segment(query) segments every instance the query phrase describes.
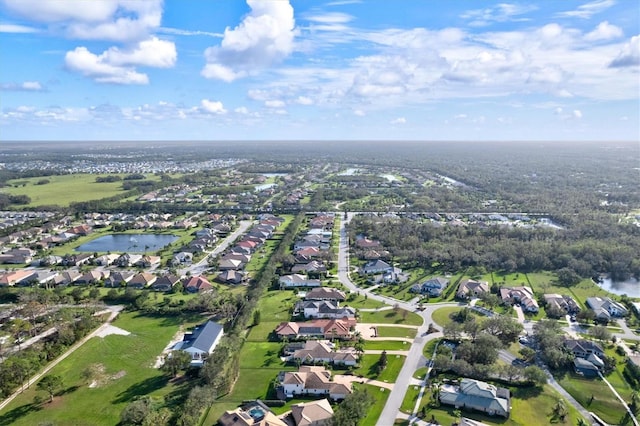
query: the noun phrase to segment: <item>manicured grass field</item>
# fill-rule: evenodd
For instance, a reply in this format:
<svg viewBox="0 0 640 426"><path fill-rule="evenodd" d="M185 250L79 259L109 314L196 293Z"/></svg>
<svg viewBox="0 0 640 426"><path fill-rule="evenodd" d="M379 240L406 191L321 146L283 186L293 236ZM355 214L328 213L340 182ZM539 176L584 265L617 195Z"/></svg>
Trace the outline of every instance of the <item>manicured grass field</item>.
<svg viewBox="0 0 640 426"><path fill-rule="evenodd" d="M360 322L365 323L397 324L413 325L420 326L423 321L422 317L414 313L399 308L397 312L392 309L384 310L372 312L360 312Z"/></svg>
<svg viewBox="0 0 640 426"><path fill-rule="evenodd" d="M377 326L377 337L394 337L407 338L414 339L417 333L417 329L412 328L398 327L391 327Z"/></svg>
<svg viewBox="0 0 640 426"><path fill-rule="evenodd" d="M2 188L2 192L14 195L28 195L32 202L24 207L31 207L45 205L69 206L73 202L78 202L101 199L113 196L123 192L122 181L114 182L96 183L96 174L70 174L14 180L7 182L9 186ZM147 175L148 180L158 181L159 177L152 175ZM45 179L50 180L48 184L37 185L37 182Z"/></svg>
<svg viewBox="0 0 640 426"><path fill-rule="evenodd" d="M420 389L421 387L416 385L412 385L408 387L408 388L401 406L400 411L401 411L407 414L412 414L418 398Z"/></svg>
<svg viewBox="0 0 640 426"><path fill-rule="evenodd" d="M180 325L191 326L196 319L201 322L202 318L158 317L142 316L135 313L121 313L114 325L130 332L128 336L110 335L103 338L95 337L90 340L52 370L49 374L61 375L65 391L50 404L45 403L38 407L31 404L37 392L34 386L17 398L0 414L0 425L35 425L48 421L63 426L70 425L112 425L118 423L121 411L135 396L146 395L163 398L168 406L179 402L181 395L188 391L187 383L177 384L169 381L166 375L153 367L156 358L178 330ZM107 375L116 376L105 384L94 388L89 388L81 377L82 371L93 362L103 364Z"/></svg>
<svg viewBox="0 0 640 426"><path fill-rule="evenodd" d="M421 380L424 379L425 376L428 370L427 367L420 367L414 372L413 377Z"/></svg>
<svg viewBox="0 0 640 426"><path fill-rule="evenodd" d="M370 385L360 385L357 387L366 389L368 393L374 397L375 401L373 405L369 408L368 413L366 417L360 421L359 426L374 426L377 422L389 396L390 392L389 390Z"/></svg>
<svg viewBox="0 0 640 426"><path fill-rule="evenodd" d="M407 352L410 348L411 344L410 342L390 340L385 341L383 340L365 340L365 350L407 350Z"/></svg>
<svg viewBox="0 0 640 426"><path fill-rule="evenodd" d="M451 322L450 315L453 313L461 311L464 308L460 307L443 307L433 311L432 318L435 323L441 327Z"/></svg>
<svg viewBox="0 0 640 426"><path fill-rule="evenodd" d="M387 355L387 366L382 372L378 374L377 365L380 359L380 355L376 354L369 355L365 354L360 361L360 367L354 370L353 369L353 374L373 379L390 383L394 383L404 363L406 357L397 355Z"/></svg>

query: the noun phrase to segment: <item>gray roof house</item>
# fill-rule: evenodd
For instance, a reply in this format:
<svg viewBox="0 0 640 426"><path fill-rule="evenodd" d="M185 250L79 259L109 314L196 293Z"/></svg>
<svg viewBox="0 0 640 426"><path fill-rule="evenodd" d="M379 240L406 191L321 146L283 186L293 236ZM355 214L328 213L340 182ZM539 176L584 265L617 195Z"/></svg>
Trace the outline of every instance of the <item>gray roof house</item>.
<svg viewBox="0 0 640 426"><path fill-rule="evenodd" d="M465 378L460 381L459 386L448 384L441 385L439 397L441 403L454 406L459 409L471 409L494 415L505 417L509 417L511 407L510 404L510 393L508 389L504 388L499 388L488 383L471 379Z"/></svg>
<svg viewBox="0 0 640 426"><path fill-rule="evenodd" d="M183 340L175 345L173 349L185 351L192 356L191 367L201 367L206 359L213 351L223 335L223 327L219 324L212 321L207 321L206 323L196 327L192 333L185 334Z"/></svg>
<svg viewBox="0 0 640 426"><path fill-rule="evenodd" d="M586 299L586 304L592 309L596 316L596 319L609 321L611 318L618 317L623 317L627 315L628 311L626 307L620 303L613 300L607 297L591 297Z"/></svg>
<svg viewBox="0 0 640 426"><path fill-rule="evenodd" d="M487 281L479 281L467 279L460 282L458 289L456 293L456 297L460 299L467 299L480 296L480 294L489 292L490 289Z"/></svg>
<svg viewBox="0 0 640 426"><path fill-rule="evenodd" d="M376 260L366 263L360 270L362 274L373 274L389 272L393 272L393 267L388 263L381 260Z"/></svg>
<svg viewBox="0 0 640 426"><path fill-rule="evenodd" d="M411 287L410 291L416 293L428 294L431 296L440 296L445 288L449 285L449 280L443 277L434 277L420 284L416 284Z"/></svg>

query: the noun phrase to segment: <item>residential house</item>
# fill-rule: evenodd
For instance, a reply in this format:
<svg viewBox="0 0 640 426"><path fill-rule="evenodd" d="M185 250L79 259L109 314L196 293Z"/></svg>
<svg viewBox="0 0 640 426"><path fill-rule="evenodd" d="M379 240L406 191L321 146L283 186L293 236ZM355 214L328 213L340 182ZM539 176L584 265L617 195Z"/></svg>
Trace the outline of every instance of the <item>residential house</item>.
<svg viewBox="0 0 640 426"><path fill-rule="evenodd" d="M573 362L574 370L577 374L588 378L592 378L598 376L599 372L599 368L593 363L586 359L582 358L574 358Z"/></svg>
<svg viewBox="0 0 640 426"><path fill-rule="evenodd" d="M373 261L367 262L364 266L360 268L360 273L365 275L382 273L393 272L393 267L385 261L379 259Z"/></svg>
<svg viewBox="0 0 640 426"><path fill-rule="evenodd" d="M539 307L531 288L527 286L520 286L518 287L500 288L500 296L503 302L512 305L518 303L524 312L535 313L539 312Z"/></svg>
<svg viewBox="0 0 640 426"><path fill-rule="evenodd" d="M305 264L302 263L293 265L291 269L291 273L304 273L315 276L324 275L327 273L327 269L326 265L322 262L315 260L313 260Z"/></svg>
<svg viewBox="0 0 640 426"><path fill-rule="evenodd" d="M589 355L594 354L600 358L604 358L604 352L601 346L595 342L589 340L583 339L566 339L564 342L564 346L576 357L583 358L587 358Z"/></svg>
<svg viewBox="0 0 640 426"><path fill-rule="evenodd" d="M135 273L130 271L121 271L117 272L112 272L104 281L104 287L117 287L126 286L131 279L135 276Z"/></svg>
<svg viewBox="0 0 640 426"><path fill-rule="evenodd" d="M139 289L145 288L153 284L157 280L157 276L146 272L135 274L127 284L127 287Z"/></svg>
<svg viewBox="0 0 640 426"><path fill-rule="evenodd" d="M346 300L346 294L342 291L338 289L330 287L317 287L312 289L305 294L305 300L326 300L336 302L340 302Z"/></svg>
<svg viewBox="0 0 640 426"><path fill-rule="evenodd" d="M472 298L477 297L482 294L491 291L488 282L484 281L479 281L468 279L466 279L460 282L458 289L456 293L456 297L460 299L468 299Z"/></svg>
<svg viewBox="0 0 640 426"><path fill-rule="evenodd" d="M328 400L325 397L324 399L302 403L294 404L291 407L291 415L293 418L296 426L331 426L334 412Z"/></svg>
<svg viewBox="0 0 640 426"><path fill-rule="evenodd" d="M289 355L289 359L304 364L316 364L327 363L339 365L353 366L357 364L358 360L358 356L354 347L344 347L336 348L336 345L328 340L308 340L301 344L291 344L292 348L285 349L285 355Z"/></svg>
<svg viewBox="0 0 640 426"><path fill-rule="evenodd" d="M182 341L175 345L173 349L183 351L188 353L192 356L191 367L201 367L205 360L214 350L223 335L223 327L219 324L212 321L209 321L196 327L192 333L186 333Z"/></svg>
<svg viewBox="0 0 640 426"><path fill-rule="evenodd" d="M218 424L222 426L291 426L275 415L265 404L258 400L247 403L238 409L226 411L218 420Z"/></svg>
<svg viewBox="0 0 640 426"><path fill-rule="evenodd" d="M576 301L572 297L567 295L553 294L544 294L543 296L547 306L553 306L568 313L568 314L572 315L580 312L580 308Z"/></svg>
<svg viewBox="0 0 640 426"><path fill-rule="evenodd" d="M105 254L94 259L94 264L100 266L108 266L112 264L119 258L119 254Z"/></svg>
<svg viewBox="0 0 640 426"><path fill-rule="evenodd" d="M243 268L245 264L240 260L231 258L227 258L225 259L221 259L218 263L218 270L223 271L235 270L239 270Z"/></svg>
<svg viewBox="0 0 640 426"><path fill-rule="evenodd" d="M380 247L381 245L379 241L370 239L365 237L361 237L363 238L357 238L355 243L358 248L367 249L375 249Z"/></svg>
<svg viewBox="0 0 640 426"><path fill-rule="evenodd" d="M508 418L511 410L510 393L508 389L504 388L500 388L482 381L465 378L460 381L459 385L446 384L440 385L439 399L442 404L452 405L457 409L471 409L483 412L489 415L496 415Z"/></svg>
<svg viewBox="0 0 640 426"><path fill-rule="evenodd" d="M16 248L8 251L0 255L0 263L5 264L28 264L32 262L35 253L33 250L26 248Z"/></svg>
<svg viewBox="0 0 640 426"><path fill-rule="evenodd" d="M449 279L442 277L434 277L422 283L413 285L409 291L416 293L427 294L431 296L437 297L441 295L443 291L447 288L450 282Z"/></svg>
<svg viewBox="0 0 640 426"><path fill-rule="evenodd" d="M164 275L158 278L150 287L155 291L159 291L166 292L171 291L176 284L180 282L180 278L171 274L167 274L169 275Z"/></svg>
<svg viewBox="0 0 640 426"><path fill-rule="evenodd" d="M618 302L614 301L608 297L592 297L587 298L586 303L593 311L597 320L605 321L609 321L613 318L625 317L628 313L628 310L625 306Z"/></svg>
<svg viewBox="0 0 640 426"><path fill-rule="evenodd" d="M306 287L320 287L321 283L319 279L309 279L307 276L299 274L293 274L289 275L284 275L279 278L279 284L281 288Z"/></svg>
<svg viewBox="0 0 640 426"><path fill-rule="evenodd" d="M354 328L356 324L356 320L352 318L350 319L317 319L307 322L283 322L275 329L275 333L279 338L298 339L318 338L331 339L335 338L344 339L348 339L352 337Z"/></svg>
<svg viewBox="0 0 640 426"><path fill-rule="evenodd" d="M341 383L331 380L331 372L320 366L301 366L297 372L281 372L279 376L283 393L286 398L291 398L301 395L323 395L335 400L342 400L348 395L352 393L352 387L350 382Z"/></svg>
<svg viewBox="0 0 640 426"><path fill-rule="evenodd" d="M32 270L17 270L4 273L0 275L0 287L12 287L23 282L27 282L31 279L37 279L37 273Z"/></svg>
<svg viewBox="0 0 640 426"><path fill-rule="evenodd" d="M227 270L222 272L216 276L216 281L225 284L230 284L234 285L241 284L244 279L244 274L241 272L233 270Z"/></svg>
<svg viewBox="0 0 640 426"><path fill-rule="evenodd" d="M94 270L85 273L80 276L74 283L76 285L86 285L95 284L108 277L110 274L109 270L103 271Z"/></svg>
<svg viewBox="0 0 640 426"><path fill-rule="evenodd" d="M143 255L138 261L134 263L134 266L147 269L152 268L154 268L160 265L161 261L161 257L159 256Z"/></svg>
<svg viewBox="0 0 640 426"><path fill-rule="evenodd" d="M189 252L183 251L173 255L172 259L172 263L174 266L182 264L191 264L193 259L193 254Z"/></svg>
<svg viewBox="0 0 640 426"><path fill-rule="evenodd" d="M68 270L63 272L54 278L54 286L65 286L74 283L82 274L76 270Z"/></svg>
<svg viewBox="0 0 640 426"><path fill-rule="evenodd" d="M192 293L210 291L213 287L209 281L205 277L201 276L194 276L187 279L184 285L185 290Z"/></svg>
<svg viewBox="0 0 640 426"><path fill-rule="evenodd" d="M310 300L308 301L302 301L297 303L294 310L294 315L301 314L306 318L355 318L356 314L356 310L351 307L341 307L335 302L323 300L323 301Z"/></svg>

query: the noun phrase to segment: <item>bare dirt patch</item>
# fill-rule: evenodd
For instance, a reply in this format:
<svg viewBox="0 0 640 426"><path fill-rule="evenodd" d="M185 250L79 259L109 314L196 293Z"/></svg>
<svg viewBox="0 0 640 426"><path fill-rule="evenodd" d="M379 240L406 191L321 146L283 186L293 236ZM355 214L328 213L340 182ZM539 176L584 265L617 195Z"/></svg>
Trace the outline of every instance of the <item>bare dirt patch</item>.
<svg viewBox="0 0 640 426"><path fill-rule="evenodd" d="M112 325L108 325L104 327L97 333L96 332L96 336L105 338L103 337L114 334L119 335L130 335L131 333L125 330L115 326Z"/></svg>
<svg viewBox="0 0 640 426"><path fill-rule="evenodd" d="M185 333L182 326L180 328L172 338L160 355L156 357L156 360L153 366L153 368L159 369L164 363L164 358L177 343L183 340Z"/></svg>

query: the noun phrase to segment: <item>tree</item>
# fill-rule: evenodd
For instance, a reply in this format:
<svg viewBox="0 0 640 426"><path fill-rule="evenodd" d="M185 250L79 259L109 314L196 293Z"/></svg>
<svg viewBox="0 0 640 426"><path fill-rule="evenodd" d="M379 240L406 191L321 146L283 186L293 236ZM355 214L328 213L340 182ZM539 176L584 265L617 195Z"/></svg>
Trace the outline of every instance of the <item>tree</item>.
<svg viewBox="0 0 640 426"><path fill-rule="evenodd" d="M121 425L142 425L145 420L153 411L152 400L148 397L143 397L132 402L125 407L120 416Z"/></svg>
<svg viewBox="0 0 640 426"><path fill-rule="evenodd" d="M90 385L95 382L98 383L104 380L105 376L105 368L103 364L97 363L92 363L84 369L81 373L81 377Z"/></svg>
<svg viewBox="0 0 640 426"><path fill-rule="evenodd" d="M594 338L601 341L605 341L610 340L612 335L611 334L609 330L606 327L599 325L591 328L588 332L588 334L592 336Z"/></svg>
<svg viewBox="0 0 640 426"><path fill-rule="evenodd" d="M382 372L386 367L388 363L387 355L386 350L383 350L380 356L378 363L378 374Z"/></svg>
<svg viewBox="0 0 640 426"><path fill-rule="evenodd" d="M568 411L565 403L564 400L559 398L556 403L553 409L553 412L554 416L564 421L565 418L568 413Z"/></svg>
<svg viewBox="0 0 640 426"><path fill-rule="evenodd" d="M260 324L261 318L261 314L260 310L255 310L253 314L253 325L256 326Z"/></svg>
<svg viewBox="0 0 640 426"><path fill-rule="evenodd" d="M167 354L164 358L164 362L160 370L170 373L174 377L176 377L179 371L184 370L188 368L191 362L191 355L187 352L182 351L178 350L173 350Z"/></svg>
<svg viewBox="0 0 640 426"><path fill-rule="evenodd" d="M519 353L526 362L531 362L534 358L536 354L535 350L529 347L525 346L523 346L519 351Z"/></svg>
<svg viewBox="0 0 640 426"><path fill-rule="evenodd" d="M514 319L503 315L499 315L487 319L482 323L482 328L486 333L498 337L502 343L506 345L515 342L523 329L523 325L518 322Z"/></svg>
<svg viewBox="0 0 640 426"><path fill-rule="evenodd" d="M369 409L376 400L367 391L366 389L356 389L343 400L334 411L334 416L331 422L331 426L357 426L364 417L366 416Z"/></svg>
<svg viewBox="0 0 640 426"><path fill-rule="evenodd" d="M545 372L540 368L534 365L526 367L523 371L523 375L526 380L537 386L541 386L547 383L547 376Z"/></svg>
<svg viewBox="0 0 640 426"><path fill-rule="evenodd" d="M63 386L62 378L57 375L47 375L40 380L37 385L37 389L45 391L49 394L49 402L52 402L55 391Z"/></svg>

